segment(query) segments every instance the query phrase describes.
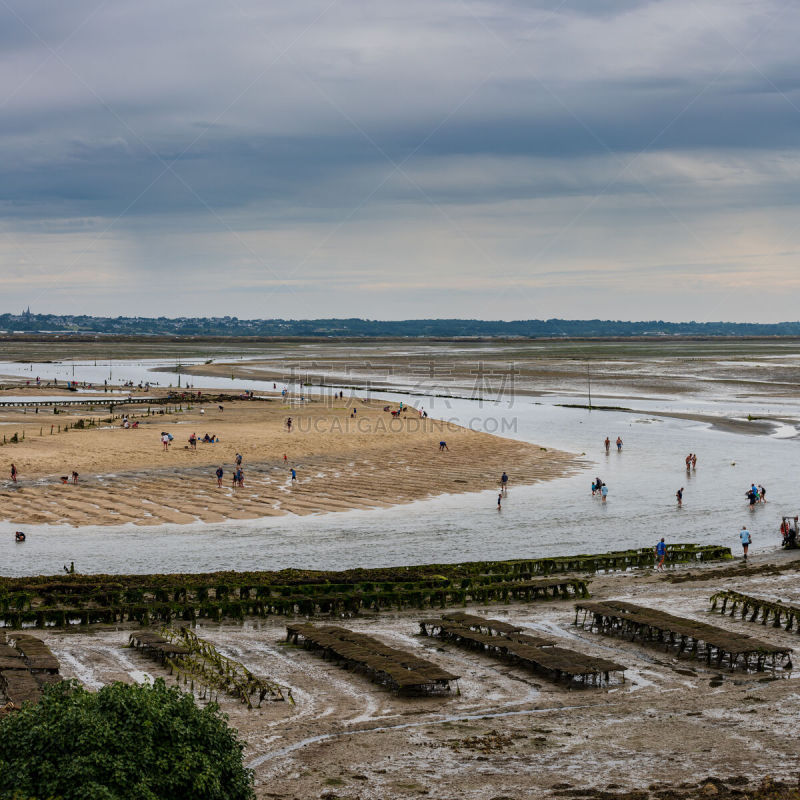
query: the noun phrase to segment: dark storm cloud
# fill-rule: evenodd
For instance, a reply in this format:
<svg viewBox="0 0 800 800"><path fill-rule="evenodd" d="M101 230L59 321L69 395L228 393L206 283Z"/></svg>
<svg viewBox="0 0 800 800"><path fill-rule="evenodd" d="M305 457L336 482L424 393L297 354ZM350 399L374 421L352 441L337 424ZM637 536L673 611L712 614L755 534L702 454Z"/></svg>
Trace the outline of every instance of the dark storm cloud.
<svg viewBox="0 0 800 800"><path fill-rule="evenodd" d="M5 100L1 124L0 207L5 215L106 216L194 211L208 202L223 210L256 203L327 204L331 183L341 183L337 202L356 202L385 168L408 159L458 155L571 158L653 150L708 148L782 149L795 147L800 116L791 97L799 86L792 50L773 52L755 40L758 26L795 25L798 12L776 2L754 17L748 5L706 6L706 16L695 16L696 29L675 27L652 52L648 42L662 25L691 6L668 0L656 3L626 2L386 4L381 11L363 3L315 3L269 14L257 3L139 4L81 2L65 4L18 2L0 11L0 39L5 77L0 95ZM551 182L549 192L570 191Z"/></svg>
<svg viewBox="0 0 800 800"><path fill-rule="evenodd" d="M237 314L263 315L260 291L281 292L281 314L417 316L423 293L429 315L456 282L462 289L454 316L597 315L598 293L614 283L638 298L634 316L679 317L658 306L646 313L641 300L670 271L686 269L675 285L694 285L696 307L716 311L704 294L733 276L767 274L773 287L788 286L796 245L800 81L796 51L800 7L785 0L525 0L304 0L298 3L265 3L254 0L125 0L4 0L0 7L0 255L6 296L31 303L31 287L68 287L55 307L94 312L87 299L102 298L102 311L175 311L169 294L190 286L196 313L219 312L220 272ZM682 313L687 297L668 285L659 294ZM172 281L155 299L143 275ZM544 310L523 296L526 285L548 299ZM520 292L494 291L499 283Z"/></svg>

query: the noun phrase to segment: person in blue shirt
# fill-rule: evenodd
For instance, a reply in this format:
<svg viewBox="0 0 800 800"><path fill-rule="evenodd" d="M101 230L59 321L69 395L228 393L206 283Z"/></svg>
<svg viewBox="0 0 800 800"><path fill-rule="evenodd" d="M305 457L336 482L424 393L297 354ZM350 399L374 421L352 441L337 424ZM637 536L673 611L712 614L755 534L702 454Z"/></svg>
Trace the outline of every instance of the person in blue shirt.
<svg viewBox="0 0 800 800"><path fill-rule="evenodd" d="M292 483L296 482L297 478L297 474L295 469L293 468L290 470L291 474L291 479Z"/></svg>
<svg viewBox="0 0 800 800"><path fill-rule="evenodd" d="M607 486L604 482L601 488L601 490L602 502L605 503L607 499L608 491L609 491Z"/></svg>
<svg viewBox="0 0 800 800"><path fill-rule="evenodd" d="M752 542L750 532L743 525L739 534L743 549L743 557L745 562L747 559L749 546Z"/></svg>
<svg viewBox="0 0 800 800"><path fill-rule="evenodd" d="M658 542L655 548L656 558L656 569L659 571L663 571L663 567L665 559L667 553L667 549L664 538L661 538L660 542Z"/></svg>

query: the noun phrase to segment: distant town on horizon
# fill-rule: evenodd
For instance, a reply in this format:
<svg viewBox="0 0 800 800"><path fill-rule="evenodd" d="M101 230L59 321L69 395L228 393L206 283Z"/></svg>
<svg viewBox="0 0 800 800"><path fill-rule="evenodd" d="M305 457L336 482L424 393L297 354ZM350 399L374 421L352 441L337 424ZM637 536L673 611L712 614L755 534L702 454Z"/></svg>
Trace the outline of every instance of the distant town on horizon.
<svg viewBox="0 0 800 800"><path fill-rule="evenodd" d="M327 338L344 337L372 338L389 337L416 338L559 338L698 336L800 336L800 321L768 323L646 321L538 319L512 321L467 319L441 319L373 320L356 318L292 320L280 319L240 319L236 317L99 317L84 315L37 314L27 310L19 314L0 314L0 331L4 334L52 334L141 336L303 337Z"/></svg>

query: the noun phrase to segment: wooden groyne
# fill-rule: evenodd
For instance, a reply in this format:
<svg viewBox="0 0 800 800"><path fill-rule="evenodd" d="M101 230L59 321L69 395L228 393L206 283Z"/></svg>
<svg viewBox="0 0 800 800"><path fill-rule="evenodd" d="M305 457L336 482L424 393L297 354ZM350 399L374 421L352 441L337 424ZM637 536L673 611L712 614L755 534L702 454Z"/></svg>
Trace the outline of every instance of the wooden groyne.
<svg viewBox="0 0 800 800"><path fill-rule="evenodd" d="M591 656L557 645L554 639L523 632L521 628L495 620L482 618L466 614L450 614L438 619L426 619L419 621L422 635L436 636L466 648L479 650L494 658L518 665L558 681L566 681L571 684L578 683L584 686L608 684L613 673L619 673L623 682L625 667L607 659Z"/></svg>
<svg viewBox="0 0 800 800"><path fill-rule="evenodd" d="M121 406L142 405L156 406L165 405L175 405L183 403L194 404L231 402L244 399L268 401L268 399L240 395L218 394L199 395L187 392L188 393L172 393L161 396L135 397L131 395L124 397L111 397L98 394L96 398L67 398L55 400L36 400L34 395L30 400L0 400L0 408L67 408L71 407L108 408L110 412Z"/></svg>
<svg viewBox="0 0 800 800"><path fill-rule="evenodd" d="M363 672L374 682L384 686L399 694L438 694L450 691L450 683L457 683L459 676L452 674L432 663L405 651L387 646L378 639L337 626L316 626L309 624L287 625L287 640L295 644L302 643L304 647L321 652L323 658L334 660L347 669Z"/></svg>
<svg viewBox="0 0 800 800"><path fill-rule="evenodd" d="M738 614L743 619L754 623L760 621L762 625L767 625L772 620L772 627L777 628L781 627L787 631L795 630L800 634L800 606L758 598L730 590L725 590L715 593L711 598L712 610L718 610L723 614L728 613L732 618Z"/></svg>
<svg viewBox="0 0 800 800"><path fill-rule="evenodd" d="M145 630L130 634L129 644L140 652L163 665L170 659L176 656L188 654L189 650L186 646L175 644L153 631Z"/></svg>
<svg viewBox="0 0 800 800"><path fill-rule="evenodd" d="M255 675L240 663L218 652L213 644L198 637L184 626L176 630L165 628L160 634L150 630L131 633L129 640L129 645L167 668L178 683L194 692L196 683L203 688L201 698L205 699L207 690L222 691L238 699L252 709L255 696L259 707L265 699L292 701L291 690L268 679Z"/></svg>
<svg viewBox="0 0 800 800"><path fill-rule="evenodd" d="M43 687L47 684L60 681L58 661L47 646L38 638L25 634L14 634L8 641L4 633L0 632L0 690L5 698L5 705L0 701L0 712L20 709L24 703L35 703L40 699Z"/></svg>
<svg viewBox="0 0 800 800"><path fill-rule="evenodd" d="M633 641L638 640L643 643L658 644L681 655L704 659L707 664L722 667L726 661L731 669L740 667L762 671L768 663L774 670L778 663L790 659L791 648L775 646L746 635L732 632L702 622L675 616L659 610L621 601L611 600L600 602L581 602L576 605L575 624L603 634L623 636Z"/></svg>
<svg viewBox="0 0 800 800"><path fill-rule="evenodd" d="M469 562L341 571L228 572L224 573L158 575L79 575L0 578L0 627L19 629L25 625L38 628L135 622L145 626L158 622L235 619L275 615L344 616L398 609L428 609L491 603L554 601L586 598L589 594L589 580L570 573L652 566L653 554L648 548L617 553L522 560ZM731 558L728 547L675 545L674 558L688 563Z"/></svg>

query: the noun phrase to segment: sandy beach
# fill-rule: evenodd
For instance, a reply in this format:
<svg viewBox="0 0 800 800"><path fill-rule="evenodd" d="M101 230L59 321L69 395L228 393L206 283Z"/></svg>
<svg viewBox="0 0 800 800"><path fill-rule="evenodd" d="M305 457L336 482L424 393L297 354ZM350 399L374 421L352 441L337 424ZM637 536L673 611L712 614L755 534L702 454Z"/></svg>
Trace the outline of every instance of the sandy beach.
<svg viewBox="0 0 800 800"><path fill-rule="evenodd" d="M508 471L512 485L531 484L570 473L580 466L580 459L568 454L422 417L412 408L395 419L384 410L385 402L316 401L290 405L279 400L226 402L221 411L217 403L174 404L183 411L149 414L143 405L114 409L115 419L110 423L102 406L54 415L6 408L0 411L0 432L25 440L5 446L2 452L7 477L13 461L19 473L18 482L2 481L3 517L14 524L47 523L107 525L205 522L383 507L446 493L474 492L498 487L501 472ZM236 454L243 456L244 487L231 485ZM220 441L188 446L192 432L200 439L207 433ZM81 419L96 421L96 427L63 430ZM71 476L73 469L80 474L78 485L62 485L61 476ZM165 452L159 437L165 431L175 437ZM123 429L119 416L125 412L137 428ZM221 465L224 470L223 487L218 489L214 471ZM287 431L286 420L293 417L293 431ZM298 480L292 483L290 469L295 468ZM447 441L448 450L439 450L441 440Z"/></svg>
<svg viewBox="0 0 800 800"><path fill-rule="evenodd" d="M647 645L574 628L573 602L547 601L527 604L468 606L470 612L519 624L532 632L556 637L561 645L626 665L626 681L603 688L571 689L544 677L441 640L419 636L418 620L435 612L405 611L362 616L337 622L413 652L460 676L460 693L442 697L402 698L302 648L285 645L287 617L198 627L196 632L254 671L291 687L297 705L273 702L252 711L223 696L219 700L246 742L245 760L255 768L258 798L408 798L421 796L474 799L546 797L655 799L709 796L712 791L697 792L710 782L727 798L720 781L735 791L758 784L766 777L795 781L796 769L785 748L793 738L800 709L795 671L730 672ZM797 603L796 575L800 562L793 553L754 557L748 570L739 563L677 569L662 576L648 570L593 577L592 599L625 599L796 649L799 634L709 612L711 594L722 587ZM62 663L62 675L77 676L91 688L113 680L135 680L167 674L157 664L126 648L128 629L99 628L89 633L51 631L44 637Z"/></svg>

